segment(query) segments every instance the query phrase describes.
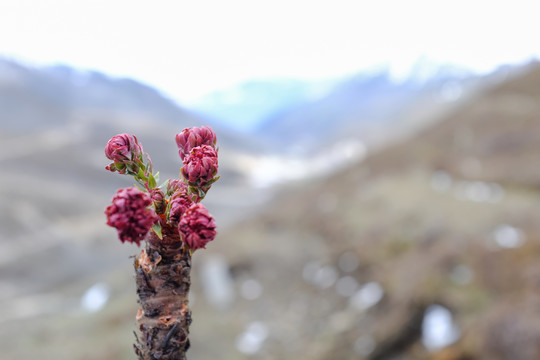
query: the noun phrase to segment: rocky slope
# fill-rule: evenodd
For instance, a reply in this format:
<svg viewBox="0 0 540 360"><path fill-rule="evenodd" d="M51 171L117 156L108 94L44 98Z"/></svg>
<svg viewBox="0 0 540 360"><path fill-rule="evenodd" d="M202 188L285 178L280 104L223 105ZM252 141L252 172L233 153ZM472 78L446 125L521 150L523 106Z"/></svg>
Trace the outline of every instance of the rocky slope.
<svg viewBox="0 0 540 360"><path fill-rule="evenodd" d="M535 359L540 358L540 329L538 325L540 300L540 223L537 216L540 203L540 169L537 165L540 151L540 67L530 67L527 72L495 87L482 96L454 110L446 119L408 140L372 155L363 162L322 182L302 184L286 192L257 219L249 221L224 235L216 247L231 260L234 279L256 278L265 290L257 303L245 301L231 309L230 321L240 313L246 322L257 320L264 323L269 332L254 359L352 359ZM448 328L435 336L428 324L428 314L441 307L450 311L453 323L439 326Z"/></svg>

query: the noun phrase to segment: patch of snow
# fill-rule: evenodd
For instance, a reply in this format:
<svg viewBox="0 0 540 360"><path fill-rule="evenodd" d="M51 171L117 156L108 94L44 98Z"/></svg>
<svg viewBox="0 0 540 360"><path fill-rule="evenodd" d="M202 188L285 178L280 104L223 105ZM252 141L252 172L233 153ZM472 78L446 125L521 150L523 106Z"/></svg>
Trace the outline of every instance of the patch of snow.
<svg viewBox="0 0 540 360"><path fill-rule="evenodd" d="M259 352L264 342L268 336L268 328L264 323L260 322L253 322L248 325L245 331L239 335L236 339L236 346L238 350L242 353L246 355L253 355Z"/></svg>
<svg viewBox="0 0 540 360"><path fill-rule="evenodd" d="M96 312L102 309L106 304L109 298L110 294L110 290L106 283L97 283L88 289L83 295L81 299L81 304L82 308L90 312Z"/></svg>
<svg viewBox="0 0 540 360"><path fill-rule="evenodd" d="M454 322L451 312L447 308L440 305L431 305L426 309L422 324L422 343L429 351L435 351L443 348L453 343L459 339L460 335L460 331Z"/></svg>
<svg viewBox="0 0 540 360"><path fill-rule="evenodd" d="M507 224L500 224L493 232L493 238L497 246L501 248L515 248L519 247L523 245L525 241L525 236L522 230Z"/></svg>
<svg viewBox="0 0 540 360"><path fill-rule="evenodd" d="M213 255L206 257L202 265L201 274L204 293L207 300L210 304L218 308L224 308L230 305L234 300L235 294L232 280L230 276L228 262L221 256Z"/></svg>
<svg viewBox="0 0 540 360"><path fill-rule="evenodd" d="M350 305L357 310L364 311L375 305L383 298L384 294L384 290L379 283L375 282L369 282L362 286L350 299Z"/></svg>

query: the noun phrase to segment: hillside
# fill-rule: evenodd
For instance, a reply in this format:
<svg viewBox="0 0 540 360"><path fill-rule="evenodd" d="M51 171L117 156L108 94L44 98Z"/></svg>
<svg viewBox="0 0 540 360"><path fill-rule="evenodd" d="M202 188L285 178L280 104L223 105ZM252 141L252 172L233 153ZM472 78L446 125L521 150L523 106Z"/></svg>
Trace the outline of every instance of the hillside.
<svg viewBox="0 0 540 360"><path fill-rule="evenodd" d="M258 279L265 290L258 303L242 302L231 310L232 314L242 313L247 322L255 320L265 323L269 334L257 355L262 359L280 358L339 359L363 358L372 359L450 359L540 359L540 329L538 325L540 262L540 226L538 221L540 172L537 166L540 140L540 68L534 66L526 73L497 86L484 95L454 111L444 120L407 141L370 156L362 163L325 181L302 185L284 194L260 218L249 221L224 235L219 248L230 260L238 281L245 277ZM447 347L426 349L421 342L423 313L436 303L450 310L455 321L457 341ZM223 315L219 318L225 324L233 318Z"/></svg>
<svg viewBox="0 0 540 360"><path fill-rule="evenodd" d="M514 77L454 109L444 119L411 138L369 156L363 162L323 179L281 187L275 200L259 214L252 210L241 213L246 219L220 231L218 239L203 253L195 254L193 276L191 359L279 359L346 360L350 359L455 360L535 360L540 358L540 334L538 310L540 303L540 225L538 221L540 172L538 165L540 120L540 67L530 67L522 76ZM2 160L2 166L17 170L3 178L2 282L0 346L6 359L132 359L134 316L137 310L130 255L138 251L110 241L114 234L103 225L102 209L115 186L126 186L125 181L102 173L101 149L86 146L64 146L38 154L24 154ZM437 304L449 310L455 325L427 343L424 321ZM94 283L108 288L109 299L101 311L93 312L81 308L82 296ZM217 222L238 209L226 207L253 201L254 194L244 187L223 199ZM159 154L162 144L150 129L144 135ZM76 160L90 155L93 166L72 165ZM2 145L11 150L17 142L4 134ZM36 180L48 165L56 170ZM21 225L29 231L21 235Z"/></svg>

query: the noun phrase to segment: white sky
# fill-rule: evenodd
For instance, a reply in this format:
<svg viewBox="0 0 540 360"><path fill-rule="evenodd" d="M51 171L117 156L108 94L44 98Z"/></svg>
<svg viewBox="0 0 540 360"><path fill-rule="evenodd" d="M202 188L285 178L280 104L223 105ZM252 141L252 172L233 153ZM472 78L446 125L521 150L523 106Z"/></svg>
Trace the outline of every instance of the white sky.
<svg viewBox="0 0 540 360"><path fill-rule="evenodd" d="M404 72L422 55L436 61L451 62L468 66L479 71L487 71L501 63L521 61L540 53L538 12L540 8L533 0L493 1L457 0L447 1L423 0L396 1L296 0L143 0L0 0L0 55L38 64L65 63L79 68L100 70L110 75L131 77L154 86L183 103L189 103L207 92L252 78L283 77L289 76L315 78L341 75L383 63L389 64L396 75Z"/></svg>

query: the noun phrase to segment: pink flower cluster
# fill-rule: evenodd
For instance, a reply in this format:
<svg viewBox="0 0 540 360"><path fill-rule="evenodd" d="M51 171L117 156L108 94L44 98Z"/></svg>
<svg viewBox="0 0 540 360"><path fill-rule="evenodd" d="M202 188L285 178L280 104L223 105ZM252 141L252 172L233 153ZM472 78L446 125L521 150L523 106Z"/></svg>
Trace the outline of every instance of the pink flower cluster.
<svg viewBox="0 0 540 360"><path fill-rule="evenodd" d="M204 145L193 148L190 154L184 158L183 166L181 170L182 175L191 185L203 187L211 182L216 176L218 168L218 162L217 153L215 149L208 145Z"/></svg>
<svg viewBox="0 0 540 360"><path fill-rule="evenodd" d="M175 137L183 164L181 171L181 179L173 179L166 182L166 187L157 185L157 175L153 173L150 159L135 136L127 134L119 134L110 139L105 148L105 156L114 162L107 166L109 171L132 175L146 189L146 193L134 187L119 190L106 210L107 224L117 229L120 240L140 244L155 223L154 230L160 239L167 234L177 231L185 245L193 250L203 248L216 237L216 225L214 219L200 202L213 183L217 180L218 160L216 145L216 135L210 127L186 128ZM147 166L143 161L143 154L148 160ZM172 235L173 240L179 238Z"/></svg>
<svg viewBox="0 0 540 360"><path fill-rule="evenodd" d="M200 128L195 127L191 128L186 128L176 135L176 142L179 149L179 154L182 160L184 160L184 157L190 154L192 149L196 147L204 145L208 145L215 149L216 141L217 141L215 132L211 128L206 126L203 126Z"/></svg>
<svg viewBox="0 0 540 360"><path fill-rule="evenodd" d="M169 222L177 227L183 242L188 245L190 249L194 250L202 248L205 248L206 244L214 239L216 235L216 225L214 220L204 205L193 201L189 196L185 183L179 183L170 181L169 187L176 190L171 197L169 213Z"/></svg>
<svg viewBox="0 0 540 360"><path fill-rule="evenodd" d="M106 167L106 169L112 172L117 171L122 174L125 173L126 166L133 165L138 159L142 159L143 151L142 145L140 144L135 136L123 133L115 136L109 140L105 148L105 156L114 162Z"/></svg>
<svg viewBox="0 0 540 360"><path fill-rule="evenodd" d="M140 241L143 240L153 224L157 222L159 218L152 209L148 208L153 202L149 195L134 187L130 188L120 189L112 199L112 204L106 208L107 224L117 229L119 237L122 242L126 241L140 245Z"/></svg>
<svg viewBox="0 0 540 360"><path fill-rule="evenodd" d="M169 216L170 222L177 225L183 215L187 210L194 202L188 196L186 191L178 191L173 197L170 202L170 207Z"/></svg>
<svg viewBox="0 0 540 360"><path fill-rule="evenodd" d="M183 161L183 165L181 171L182 176L187 180L189 185L197 187L202 191L206 192L214 181L217 180L216 176L218 168L218 159L216 147L216 136L211 128L204 126L200 128L194 127L185 129L180 133L176 135L176 140L179 150L179 155Z"/></svg>
<svg viewBox="0 0 540 360"><path fill-rule="evenodd" d="M187 190L187 186L184 182L179 179L169 179L167 183L167 196L171 196L178 192L186 192Z"/></svg>
<svg viewBox="0 0 540 360"><path fill-rule="evenodd" d="M188 244L189 247L194 250L206 247L206 244L214 239L216 235L216 226L214 218L209 214L207 209L202 204L198 203L192 205L185 213L182 217L178 225L178 228L182 236L183 241Z"/></svg>

